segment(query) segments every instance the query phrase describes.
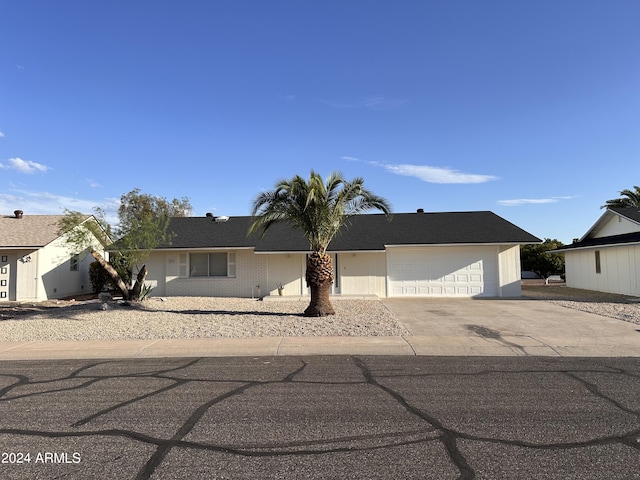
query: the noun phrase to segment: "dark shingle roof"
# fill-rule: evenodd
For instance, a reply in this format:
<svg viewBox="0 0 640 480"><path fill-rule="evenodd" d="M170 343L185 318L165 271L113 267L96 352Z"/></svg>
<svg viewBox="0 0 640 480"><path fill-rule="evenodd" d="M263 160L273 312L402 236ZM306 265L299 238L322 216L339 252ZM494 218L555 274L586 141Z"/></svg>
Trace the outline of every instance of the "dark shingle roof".
<svg viewBox="0 0 640 480"><path fill-rule="evenodd" d="M627 207L625 208L608 208L608 209L633 221L640 223L640 208L636 207Z"/></svg>
<svg viewBox="0 0 640 480"><path fill-rule="evenodd" d="M627 207L625 208L607 208L607 210L581 240L554 250L560 252L570 250L608 245L619 245L632 243L640 243L640 231L623 234L600 237L595 236L602 226L613 216L611 212L619 215L639 224L640 224L640 208L636 207Z"/></svg>
<svg viewBox="0 0 640 480"><path fill-rule="evenodd" d="M557 252L576 249L609 245L616 245L640 243L640 232L635 232L631 233L604 237L588 238L584 240L567 245L552 251L553 252L559 251Z"/></svg>
<svg viewBox="0 0 640 480"><path fill-rule="evenodd" d="M389 245L439 245L462 244L507 244L540 243L541 240L493 213L488 211L472 212L424 213L408 213L394 214L390 221L382 214L356 215L337 235L328 248L332 251L361 251L382 250ZM169 231L175 234L171 243L160 248L194 249L199 248L231 248L254 247L256 252L295 251L309 251L309 244L302 234L286 224L275 224L262 239L255 235L246 236L253 217L231 217L225 222L216 222L207 217L176 217L171 220Z"/></svg>

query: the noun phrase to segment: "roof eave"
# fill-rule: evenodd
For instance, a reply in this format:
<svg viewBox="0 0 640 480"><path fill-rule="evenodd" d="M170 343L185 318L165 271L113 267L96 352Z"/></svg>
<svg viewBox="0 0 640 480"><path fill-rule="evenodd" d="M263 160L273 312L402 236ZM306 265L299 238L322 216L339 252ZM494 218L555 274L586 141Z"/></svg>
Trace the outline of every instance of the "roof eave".
<svg viewBox="0 0 640 480"><path fill-rule="evenodd" d="M597 237L590 237L590 234L599 226L604 222L605 218L613 216L621 217L630 222L640 225L640 223L633 219L625 215L610 208L606 208L606 210L587 231L583 236L579 238L579 243L589 238L599 238Z"/></svg>
<svg viewBox="0 0 640 480"><path fill-rule="evenodd" d="M155 248L150 251L155 252L164 252L187 251L201 251L224 250L252 250L256 247L250 246L225 246L223 247L218 246L214 247L171 247Z"/></svg>
<svg viewBox="0 0 640 480"><path fill-rule="evenodd" d="M393 244L385 245L385 248L408 247L446 247L469 246L497 246L510 245L512 246L530 243L544 243L541 241L539 242L478 242L444 243L413 244Z"/></svg>
<svg viewBox="0 0 640 480"><path fill-rule="evenodd" d="M640 241L630 241L632 242L610 243L591 245L579 246L573 247L569 245L567 248L560 248L552 250L547 251L546 253L564 253L572 251L602 248L624 246L640 246Z"/></svg>

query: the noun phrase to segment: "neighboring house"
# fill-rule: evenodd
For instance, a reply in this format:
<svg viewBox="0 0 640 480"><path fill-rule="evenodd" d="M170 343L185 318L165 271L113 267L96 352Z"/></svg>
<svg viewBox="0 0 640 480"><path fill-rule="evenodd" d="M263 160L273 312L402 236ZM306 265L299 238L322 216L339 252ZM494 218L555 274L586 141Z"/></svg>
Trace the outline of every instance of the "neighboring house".
<svg viewBox="0 0 640 480"><path fill-rule="evenodd" d="M92 291L88 273L93 257L86 252L70 252L59 232L58 223L63 215L25 215L18 209L13 216L0 216L0 301L38 301L69 296ZM87 215L85 221L95 221L91 215Z"/></svg>
<svg viewBox="0 0 640 480"><path fill-rule="evenodd" d="M352 218L331 243L328 249L333 258L335 280L331 290L334 295L376 295L381 297L417 296L520 297L520 243L541 243L541 240L491 212L424 213L420 210L416 213L394 214L390 222L383 214L358 215ZM209 213L207 217L187 217L173 218L169 227L172 243L154 249L147 263L149 272L147 283L154 287L153 295L170 296L220 296L257 297L277 294L278 286L282 285L287 296L308 295L309 291L304 280L306 256L310 252L307 240L297 231L285 224L274 224L263 238L247 234L253 217L213 217Z"/></svg>
<svg viewBox="0 0 640 480"><path fill-rule="evenodd" d="M576 288L640 296L640 208L635 207L627 208L608 208L584 236L570 244L551 252L565 254L566 285Z"/></svg>

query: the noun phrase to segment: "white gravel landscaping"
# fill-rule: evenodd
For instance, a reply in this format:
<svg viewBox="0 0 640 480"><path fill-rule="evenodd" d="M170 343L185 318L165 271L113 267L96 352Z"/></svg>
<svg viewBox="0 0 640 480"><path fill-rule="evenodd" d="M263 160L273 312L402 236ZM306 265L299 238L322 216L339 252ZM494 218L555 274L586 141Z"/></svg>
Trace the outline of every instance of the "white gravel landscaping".
<svg viewBox="0 0 640 480"><path fill-rule="evenodd" d="M53 304L44 311L35 310L9 318L0 319L0 341L94 340L194 338L223 337L232 338L298 336L397 336L410 334L379 300L337 300L332 302L337 315L320 318L308 318L301 315L308 304L308 300L280 301L260 301L244 298L194 297L169 297L164 299L152 298L138 305L124 306L115 302L108 302L106 311L101 309L102 303L96 300L90 301Z"/></svg>
<svg viewBox="0 0 640 480"><path fill-rule="evenodd" d="M549 285L545 286L523 286L522 291L523 297L547 301L554 304L565 307L633 323L640 324L640 297L602 292L598 292L578 289L562 286Z"/></svg>
<svg viewBox="0 0 640 480"><path fill-rule="evenodd" d="M308 305L308 300L262 301L245 298L196 297L170 297L161 299L156 297L139 304L125 306L110 301L104 311L99 300L77 301L50 301L39 304L23 304L11 306L0 306L0 342L23 341L72 340L152 339L225 337L228 338L316 336L394 336L409 335L408 331L379 300L341 299L332 301L337 315L320 318L303 318L302 313ZM523 286L523 297L551 303L633 323L640 324L640 298L574 289L561 286Z"/></svg>

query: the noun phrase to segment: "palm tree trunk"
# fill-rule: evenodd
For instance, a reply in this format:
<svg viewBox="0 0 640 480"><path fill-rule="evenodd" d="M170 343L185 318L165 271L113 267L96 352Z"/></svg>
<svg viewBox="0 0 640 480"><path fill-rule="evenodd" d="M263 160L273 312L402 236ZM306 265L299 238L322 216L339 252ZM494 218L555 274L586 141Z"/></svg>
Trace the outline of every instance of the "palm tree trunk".
<svg viewBox="0 0 640 480"><path fill-rule="evenodd" d="M307 261L306 280L311 290L311 298L310 303L304 313L304 316L311 317L317 317L330 315L334 315L335 313L329 297L331 286L333 282L333 269L331 257L325 253L313 252L309 257Z"/></svg>

